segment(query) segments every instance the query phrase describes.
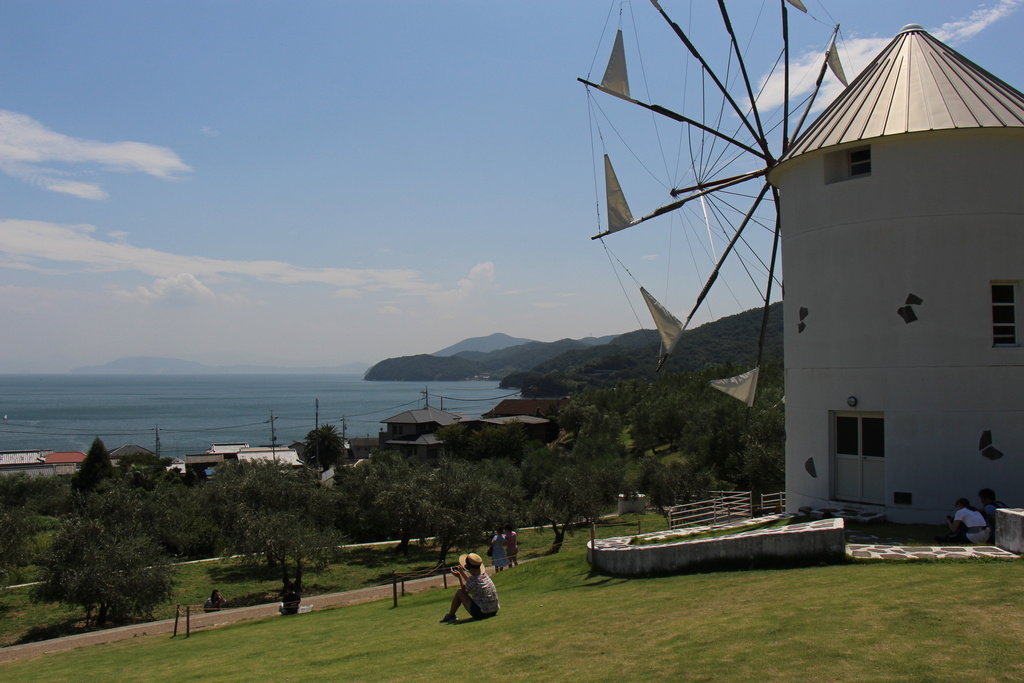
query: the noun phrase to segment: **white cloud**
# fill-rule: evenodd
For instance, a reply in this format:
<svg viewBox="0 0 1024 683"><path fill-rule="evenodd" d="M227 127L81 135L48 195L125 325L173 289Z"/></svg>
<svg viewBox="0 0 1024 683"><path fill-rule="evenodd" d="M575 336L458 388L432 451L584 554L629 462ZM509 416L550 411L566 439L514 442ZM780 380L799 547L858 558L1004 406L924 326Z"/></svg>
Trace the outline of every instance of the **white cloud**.
<svg viewBox="0 0 1024 683"><path fill-rule="evenodd" d="M391 305L378 308L378 312L385 314L392 315L402 315L402 311L398 307Z"/></svg>
<svg viewBox="0 0 1024 683"><path fill-rule="evenodd" d="M119 290L119 298L137 301L152 301L189 294L194 299L210 291L202 282L209 284L250 279L281 285L316 283L337 288L334 297L355 298L365 293L390 290L409 296L422 296L438 306L446 306L463 299L476 288L490 285L495 277L493 263L479 264L470 271L470 278L460 281L455 289L445 289L439 284L422 282L418 271L397 269L306 268L279 261L233 261L175 254L134 246L123 241L104 241L93 236L97 229L90 225L68 225L13 219L0 219L0 267L56 274L68 271L68 264L76 265L74 269L94 273L136 272L156 278L154 285L131 291Z"/></svg>
<svg viewBox="0 0 1024 683"><path fill-rule="evenodd" d="M69 180L67 172L39 165L48 162L58 162L90 165L119 172L140 172L163 178L172 178L176 174L192 170L169 148L143 143L126 141L107 143L70 137L50 130L29 116L0 109L0 171L48 190L96 200L106 198L107 194L98 183Z"/></svg>
<svg viewBox="0 0 1024 683"><path fill-rule="evenodd" d="M490 288L496 280L495 268L493 262L486 262L475 266L471 269L468 277L458 281L456 290L425 290L417 292L405 292L409 294L420 294L427 297L434 305L442 308L455 305L466 299L475 291L484 291Z"/></svg>
<svg viewBox="0 0 1024 683"><path fill-rule="evenodd" d="M966 18L949 22L936 29L928 31L938 40L955 45L971 39L996 22L1010 16L1024 4L1024 0L1000 0L994 7L977 9ZM892 40L893 36L881 38L860 38L842 39L838 41L838 53L848 80L852 81ZM823 61L827 44L822 46L820 51L804 53L791 59L791 103L811 93ZM757 100L763 109L767 110L781 105L784 98L783 70L778 69L764 85L766 77L762 78L763 90ZM844 87L830 71L826 70L825 78L813 106L812 113L823 109L844 91ZM792 113L799 118L802 109Z"/></svg>
<svg viewBox="0 0 1024 683"><path fill-rule="evenodd" d="M212 137L216 137L221 135L220 131L214 129L208 126L203 126L200 132L205 136Z"/></svg>
<svg viewBox="0 0 1024 683"><path fill-rule="evenodd" d="M931 32L934 37L946 43L959 44L972 38L995 22L1008 17L1018 10L1023 0L1000 0L995 7L988 8L984 7L978 9L971 13L967 18L946 23Z"/></svg>
<svg viewBox="0 0 1024 683"><path fill-rule="evenodd" d="M566 305L562 302L539 302L534 304L535 307L545 309L551 309L561 307Z"/></svg>
<svg viewBox="0 0 1024 683"><path fill-rule="evenodd" d="M157 279L150 288L139 286L132 292L121 290L115 290L115 296L123 301L146 304L163 301L178 305L213 302L216 298L213 292L190 273L181 273L174 277Z"/></svg>
<svg viewBox="0 0 1024 683"><path fill-rule="evenodd" d="M852 81L891 40L891 38L855 38L839 42L839 56L848 80ZM827 45L823 45L820 51L804 53L791 59L790 66L791 74L790 95L792 107L796 107L799 100L813 91L817 75L823 62ZM781 106L784 99L784 74L779 68L763 86L762 92L758 99L759 106L766 110ZM816 97L812 111L820 111L839 95L845 88L828 69L820 90ZM790 114L798 118L802 113L803 103Z"/></svg>

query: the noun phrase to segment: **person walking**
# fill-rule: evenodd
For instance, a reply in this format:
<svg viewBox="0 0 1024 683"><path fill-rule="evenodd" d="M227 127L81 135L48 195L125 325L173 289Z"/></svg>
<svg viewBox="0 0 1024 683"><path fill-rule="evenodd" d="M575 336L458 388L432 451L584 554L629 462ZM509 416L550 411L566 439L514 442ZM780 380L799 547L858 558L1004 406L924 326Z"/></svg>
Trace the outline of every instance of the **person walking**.
<svg viewBox="0 0 1024 683"><path fill-rule="evenodd" d="M504 536L505 538L505 550L511 566L518 566L518 538L517 533L511 525L506 527Z"/></svg>
<svg viewBox="0 0 1024 683"><path fill-rule="evenodd" d="M501 571L510 565L506 550L506 539L499 529L495 531L490 544L493 563L496 571Z"/></svg>

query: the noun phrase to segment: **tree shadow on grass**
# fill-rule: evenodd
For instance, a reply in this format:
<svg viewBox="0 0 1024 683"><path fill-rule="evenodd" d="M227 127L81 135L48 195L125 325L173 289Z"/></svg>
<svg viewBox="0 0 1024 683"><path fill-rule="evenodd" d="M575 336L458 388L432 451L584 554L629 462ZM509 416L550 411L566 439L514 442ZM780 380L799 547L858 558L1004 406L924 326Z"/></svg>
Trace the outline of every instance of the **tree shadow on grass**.
<svg viewBox="0 0 1024 683"><path fill-rule="evenodd" d="M436 549L432 547L425 547L418 544L410 544L407 554L396 553L395 548L369 547L350 548L345 551L345 559L347 563L358 564L367 568L392 567L398 562L405 564L425 564L436 565Z"/></svg>
<svg viewBox="0 0 1024 683"><path fill-rule="evenodd" d="M254 580L259 581L280 581L281 575L279 568L271 568L265 564L257 564L250 561L211 566L207 568L207 575L213 583L235 583Z"/></svg>
<svg viewBox="0 0 1024 683"><path fill-rule="evenodd" d="M278 592L274 590L269 590L265 591L254 591L243 594L234 595L230 598L227 609L260 605L276 602L280 600L280 596Z"/></svg>
<svg viewBox="0 0 1024 683"><path fill-rule="evenodd" d="M22 644L36 642L98 630L100 630L92 626L86 624L84 617L76 617L50 624L38 624L30 628L18 639L17 644Z"/></svg>

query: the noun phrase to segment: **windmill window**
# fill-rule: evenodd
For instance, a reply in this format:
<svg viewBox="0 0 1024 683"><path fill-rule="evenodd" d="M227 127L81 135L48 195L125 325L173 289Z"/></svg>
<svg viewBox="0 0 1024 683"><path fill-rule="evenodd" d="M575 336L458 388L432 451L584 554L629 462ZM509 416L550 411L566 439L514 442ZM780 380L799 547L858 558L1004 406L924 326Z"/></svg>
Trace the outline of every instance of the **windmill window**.
<svg viewBox="0 0 1024 683"><path fill-rule="evenodd" d="M849 150L842 150L826 154L824 158L824 180L827 185L857 178L867 177L871 175L871 148L867 146Z"/></svg>
<svg viewBox="0 0 1024 683"><path fill-rule="evenodd" d="M870 147L849 151L849 172L851 178L866 176L871 174L871 152Z"/></svg>
<svg viewBox="0 0 1024 683"><path fill-rule="evenodd" d="M1016 315L1015 308L1017 283L1008 283L995 282L991 284L993 347L1018 346L1016 331Z"/></svg>

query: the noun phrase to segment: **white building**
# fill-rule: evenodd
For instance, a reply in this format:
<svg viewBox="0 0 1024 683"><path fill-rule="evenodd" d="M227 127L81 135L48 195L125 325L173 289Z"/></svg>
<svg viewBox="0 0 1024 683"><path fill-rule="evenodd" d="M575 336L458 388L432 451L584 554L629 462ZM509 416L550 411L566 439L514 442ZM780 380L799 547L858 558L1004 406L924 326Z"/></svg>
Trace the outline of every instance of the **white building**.
<svg viewBox="0 0 1024 683"><path fill-rule="evenodd" d="M931 37L918 26L908 26L818 119L794 143L768 177L781 193L783 271L785 275L786 459L788 507L849 507L881 511L892 521L940 523L958 497L974 499L979 488L991 487L1012 506L1024 505L1024 350L1016 321L1024 263L1024 95Z"/></svg>

